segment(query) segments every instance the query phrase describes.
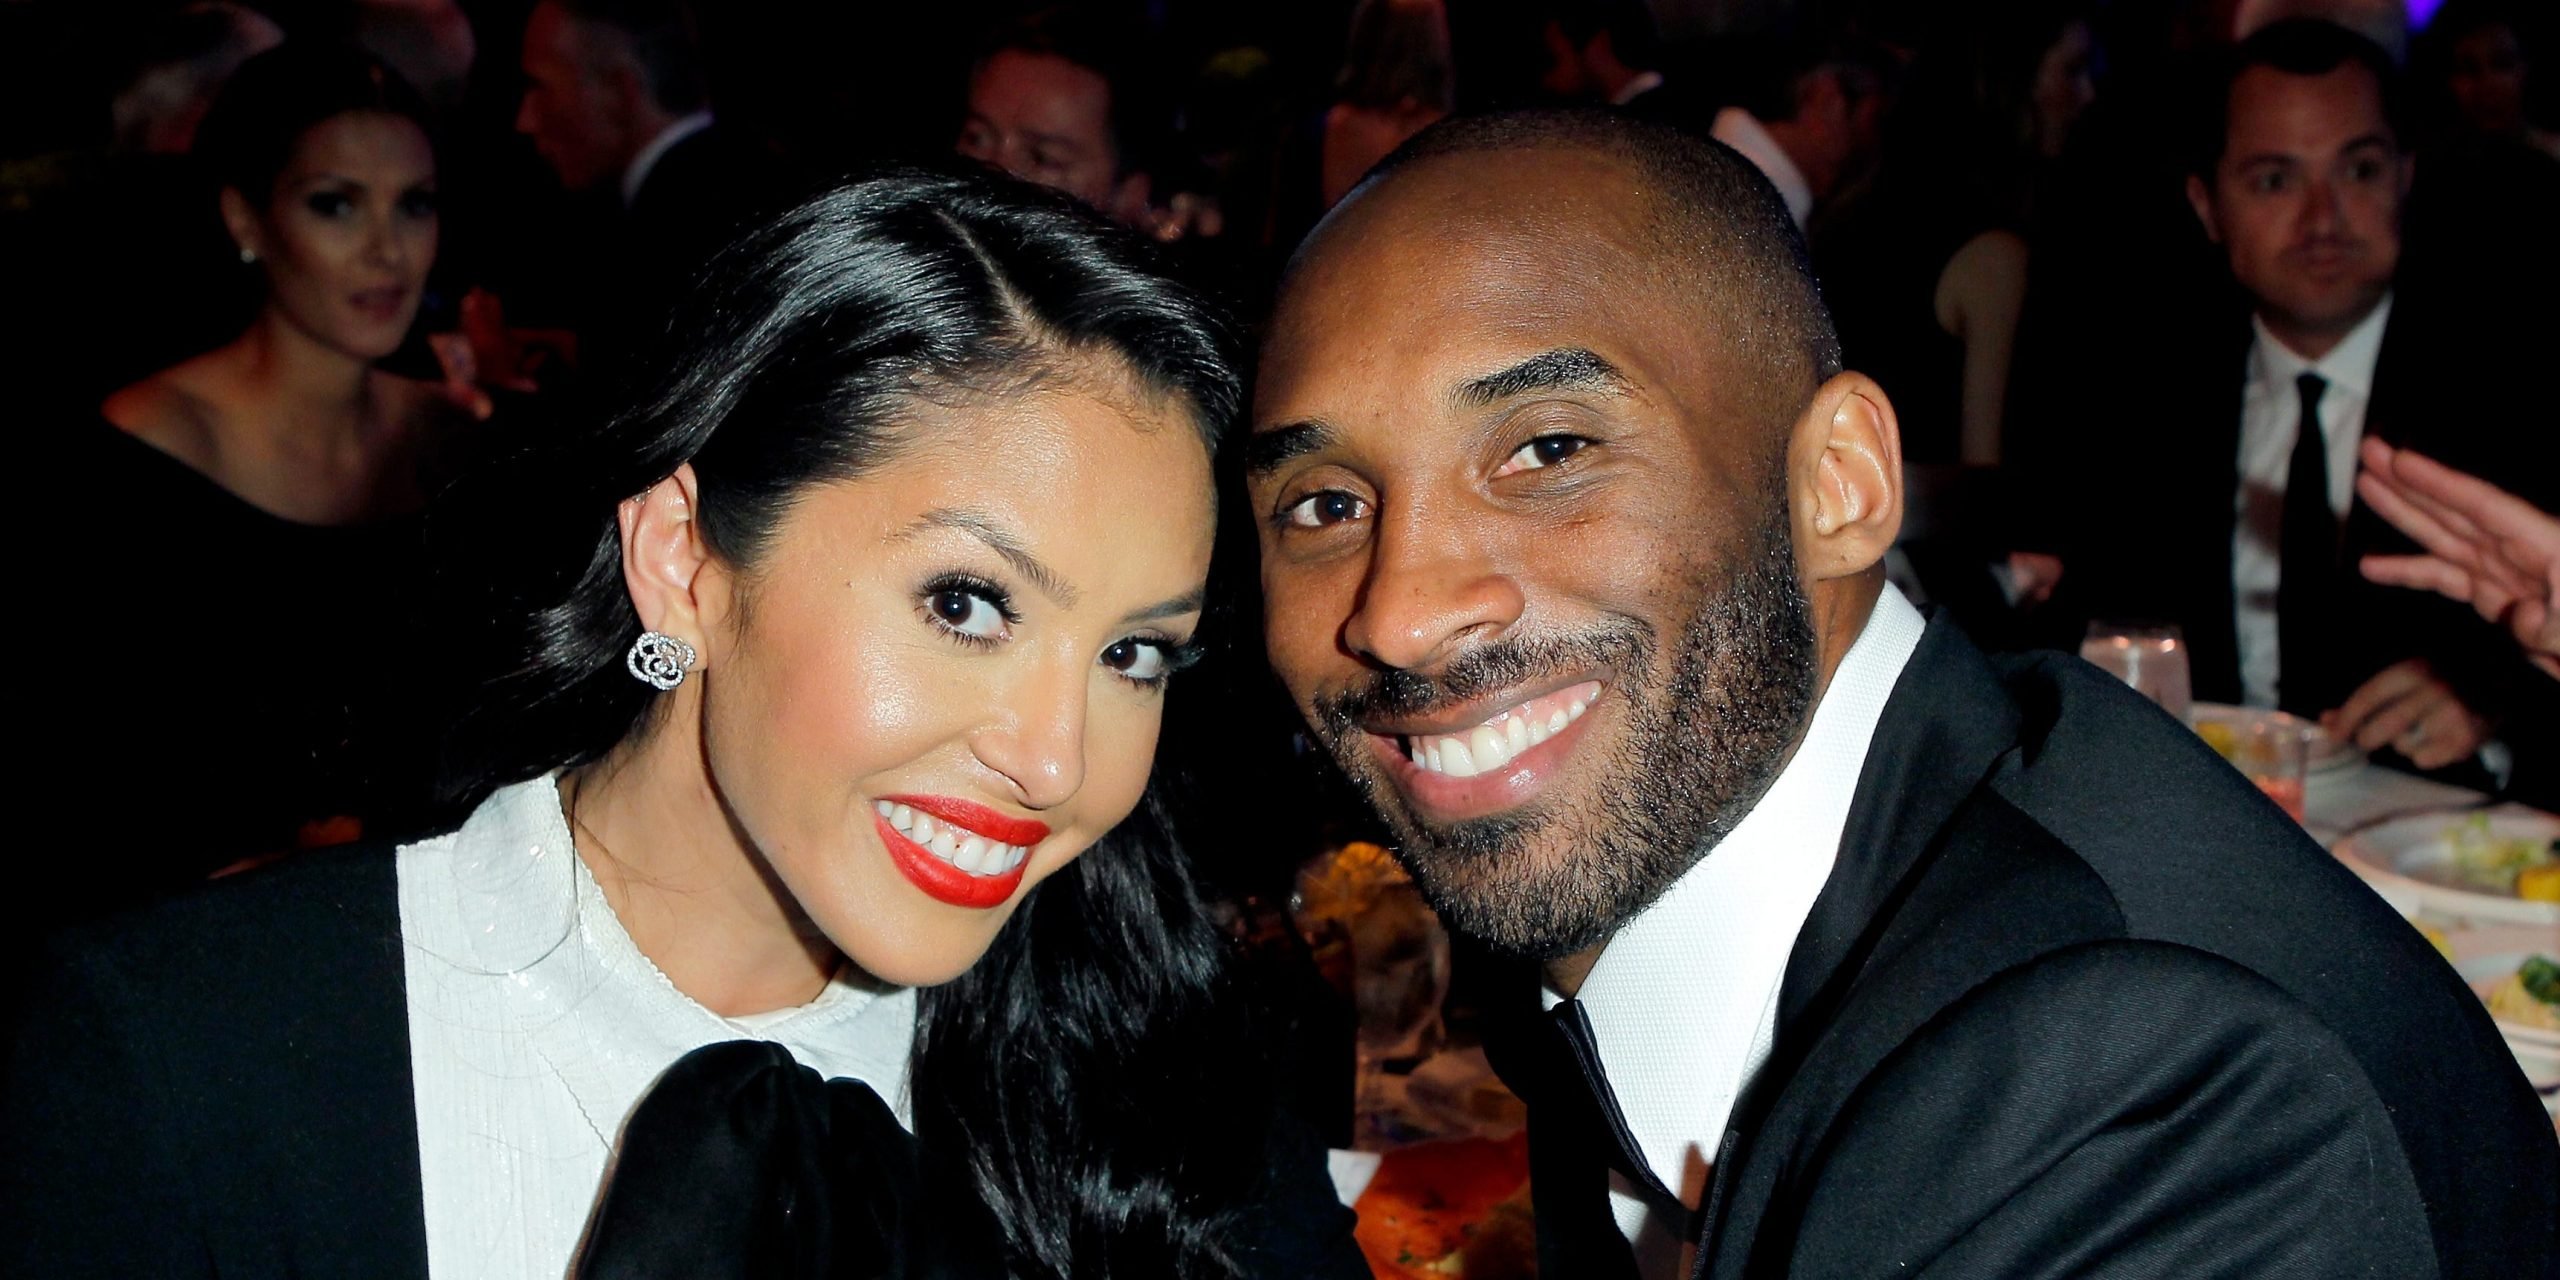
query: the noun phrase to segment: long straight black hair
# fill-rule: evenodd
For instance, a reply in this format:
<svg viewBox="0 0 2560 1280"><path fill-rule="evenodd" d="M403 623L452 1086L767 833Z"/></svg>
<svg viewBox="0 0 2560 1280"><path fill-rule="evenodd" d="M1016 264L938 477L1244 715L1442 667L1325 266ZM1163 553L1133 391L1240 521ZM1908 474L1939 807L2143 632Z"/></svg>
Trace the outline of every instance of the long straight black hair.
<svg viewBox="0 0 2560 1280"><path fill-rule="evenodd" d="M650 373L613 411L541 431L453 498L441 549L471 567L462 603L496 675L448 748L448 797L458 802L551 769L597 761L647 725L654 694L622 669L641 627L624 585L615 507L690 462L698 479L697 520L712 551L733 565L753 565L793 499L811 486L862 476L893 454L900 415L924 399L1010 394L1069 362L1104 358L1187 410L1209 451L1240 409L1234 337L1217 312L1158 268L1151 246L1066 199L997 176L900 170L827 191L746 236L714 261L678 309ZM1016 1275L1061 1277L1234 1275L1237 1216L1263 1168L1251 1090L1235 1090L1224 938L1206 918L1159 793L1162 774L1128 820L1029 895L982 959L956 981L921 992L910 1082L916 1133L928 1146L961 1153L1005 1229ZM1222 1116L1214 1139L1200 1126L1165 1121L1184 1112Z"/></svg>

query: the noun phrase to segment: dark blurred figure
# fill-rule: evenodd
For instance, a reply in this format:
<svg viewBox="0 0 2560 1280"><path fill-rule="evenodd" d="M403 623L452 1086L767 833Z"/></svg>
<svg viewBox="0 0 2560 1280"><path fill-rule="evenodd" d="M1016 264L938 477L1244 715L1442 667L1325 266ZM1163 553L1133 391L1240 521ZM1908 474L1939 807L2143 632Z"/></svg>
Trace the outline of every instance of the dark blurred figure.
<svg viewBox="0 0 2560 1280"><path fill-rule="evenodd" d="M245 63L204 120L196 148L215 184L193 207L228 233L234 270L256 279L263 302L232 341L124 387L84 420L50 424L69 456L64 468L93 513L63 566L60 608L82 635L54 656L36 700L64 794L101 799L82 857L55 863L83 882L52 906L66 914L183 885L234 861L411 828L425 817L433 762L434 640L419 611L427 587L419 512L461 436L446 389L376 368L408 334L438 242L437 170L423 101L385 66L352 48L293 41Z"/></svg>
<svg viewBox="0 0 2560 1280"><path fill-rule="evenodd" d="M1860 177L1878 154L1894 68L1889 54L1862 41L1830 37L1805 30L1739 40L1725 71L1734 84L1730 102L1712 116L1710 135L1748 157L1775 186L1800 227L1810 227L1816 208Z"/></svg>
<svg viewBox="0 0 2560 1280"><path fill-rule="evenodd" d="M2441 93L2449 124L2484 138L2508 139L2560 160L2560 130L2550 126L2547 94L2532 77L2534 58L2527 32L2540 36L2522 7L2504 0L2451 0L2433 17L2416 50L2417 70L2429 88Z"/></svg>
<svg viewBox="0 0 2560 1280"><path fill-rule="evenodd" d="M956 144L958 152L1026 180L1060 190L1120 220L1155 232L1180 234L1187 228L1161 225L1155 207L1156 167L1164 157L1168 128L1161 96L1147 72L1142 31L1086 7L1058 6L1037 11L997 33L969 72L966 112Z"/></svg>
<svg viewBox="0 0 2560 1280"><path fill-rule="evenodd" d="M1897 408L1906 462L1988 465L1999 461L2002 413L2044 186L2078 119L2094 100L2094 43L2083 5L2012 0L1976 7L1938 32L1918 55L1886 128L1878 179L1857 203L1828 224L1815 262L1850 362L1882 383Z"/></svg>
<svg viewBox="0 0 2560 1280"><path fill-rule="evenodd" d="M1329 209L1374 165L1417 132L1449 114L1455 105L1455 74L1443 0L1361 0L1353 12L1342 66L1335 82L1334 100L1323 118L1321 146L1321 207Z"/></svg>
<svg viewBox="0 0 2560 1280"><path fill-rule="evenodd" d="M147 20L134 33L133 49L113 75L107 116L113 132L105 150L86 152L69 180L8 220L0 263L22 315L44 320L21 328L21 366L67 406L85 409L116 387L231 336L245 319L248 302L231 271L218 227L203 215L199 175L187 156L200 122L223 85L242 62L282 41L283 31L257 11L231 3L198 3Z"/></svg>
<svg viewBox="0 0 2560 1280"><path fill-rule="evenodd" d="M1660 37L1653 13L1646 0L1557 0L1545 16L1540 34L1549 55L1541 86L1557 100L1620 107L1647 114L1647 99L1665 90L1666 80L1660 65Z"/></svg>
<svg viewBox="0 0 2560 1280"><path fill-rule="evenodd" d="M582 197L586 236L570 273L570 295L585 301L573 316L585 364L610 376L613 365L662 322L667 304L730 234L777 193L716 126L689 20L679 0L539 0L528 17L521 58L525 87L515 121L566 189Z"/></svg>
<svg viewBox="0 0 2560 1280"><path fill-rule="evenodd" d="M2335 731L2425 769L2469 765L2526 685L2522 664L2494 630L2450 604L2391 596L2355 578L2358 555L2404 551L2406 544L2352 494L2357 445L2366 436L2521 482L2547 504L2555 476L2548 429L2517 424L2500 373L2545 357L2560 333L2527 311L2477 307L2471 282L2419 277L2402 251L2402 213L2416 170L2396 71L2378 45L2324 21L2290 19L2256 33L2228 60L2186 191L2195 215L2222 253L2241 305L2201 308L2147 343L2119 348L2079 399L2072 466L2047 474L2089 517L2069 579L2094 614L2174 620L2186 630L2195 696L2323 716Z"/></svg>
<svg viewBox="0 0 2560 1280"><path fill-rule="evenodd" d="M359 0L351 16L355 42L404 76L440 116L449 116L461 109L470 87L478 52L477 37L471 22L458 0Z"/></svg>
<svg viewBox="0 0 2560 1280"><path fill-rule="evenodd" d="M124 154L184 155L192 148L196 129L217 93L242 62L282 42L285 33L263 14L240 5L211 0L187 5L164 18L142 38L134 71L116 92L111 104L115 150Z"/></svg>

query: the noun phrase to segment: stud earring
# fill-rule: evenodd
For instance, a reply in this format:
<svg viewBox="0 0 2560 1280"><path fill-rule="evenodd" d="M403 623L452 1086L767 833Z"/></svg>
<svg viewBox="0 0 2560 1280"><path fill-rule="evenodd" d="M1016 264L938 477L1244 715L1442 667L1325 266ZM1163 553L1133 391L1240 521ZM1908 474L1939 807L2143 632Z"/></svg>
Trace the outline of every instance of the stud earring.
<svg viewBox="0 0 2560 1280"><path fill-rule="evenodd" d="M670 691L678 687L697 660L697 651L681 638L646 630L634 643L626 657L626 666L633 677L661 691Z"/></svg>
<svg viewBox="0 0 2560 1280"><path fill-rule="evenodd" d="M238 250L239 259L242 264L255 264L258 260L258 256L254 250L244 246Z"/></svg>

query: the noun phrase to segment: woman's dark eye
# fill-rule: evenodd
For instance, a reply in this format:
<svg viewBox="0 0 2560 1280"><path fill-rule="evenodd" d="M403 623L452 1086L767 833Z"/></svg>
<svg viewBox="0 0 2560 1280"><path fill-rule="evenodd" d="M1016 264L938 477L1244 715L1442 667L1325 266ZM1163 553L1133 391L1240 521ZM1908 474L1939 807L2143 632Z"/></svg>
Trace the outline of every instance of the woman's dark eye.
<svg viewBox="0 0 2560 1280"><path fill-rule="evenodd" d="M1562 434L1552 434L1538 437L1524 444L1508 458L1494 474L1498 477L1543 468L1560 462L1587 447L1591 442L1585 438Z"/></svg>
<svg viewBox="0 0 2560 1280"><path fill-rule="evenodd" d="M1133 681L1150 684L1160 680L1169 672L1171 666L1165 645L1128 637L1114 643L1102 651L1101 662L1105 667Z"/></svg>
<svg viewBox="0 0 2560 1280"><path fill-rule="evenodd" d="M330 218L340 217L354 209L354 202L344 194L333 192L321 192L307 197L306 205L313 213Z"/></svg>
<svg viewBox="0 0 2560 1280"><path fill-rule="evenodd" d="M416 192L405 196L401 202L401 210L404 215L414 218L424 218L434 216L439 210L439 196L432 192Z"/></svg>
<svg viewBox="0 0 2560 1280"><path fill-rule="evenodd" d="M1302 499L1283 510L1281 519L1294 527L1317 528L1361 518L1367 514L1367 504L1356 496L1339 490L1325 490Z"/></svg>
<svg viewBox="0 0 2560 1280"><path fill-rule="evenodd" d="M925 606L938 624L956 635L974 640L991 641L1002 639L1006 633L1008 620L998 603L974 591L956 588L934 590L927 598Z"/></svg>

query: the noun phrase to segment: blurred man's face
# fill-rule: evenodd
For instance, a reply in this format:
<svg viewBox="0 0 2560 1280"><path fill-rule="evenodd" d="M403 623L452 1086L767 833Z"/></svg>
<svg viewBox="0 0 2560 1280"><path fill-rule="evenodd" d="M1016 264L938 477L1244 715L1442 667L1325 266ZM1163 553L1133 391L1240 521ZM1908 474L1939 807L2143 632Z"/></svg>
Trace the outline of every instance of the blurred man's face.
<svg viewBox="0 0 2560 1280"><path fill-rule="evenodd" d="M971 78L967 117L957 143L957 151L1026 180L1063 191L1101 210L1117 213L1123 191L1119 153L1110 128L1111 87L1098 72L1052 55L1005 49L990 57Z"/></svg>
<svg viewBox="0 0 2560 1280"><path fill-rule="evenodd" d="M535 6L528 21L522 55L525 90L515 122L570 191L586 190L616 180L645 141L633 139L634 125L626 108L629 77L613 75L587 26L548 0Z"/></svg>
<svg viewBox="0 0 2560 1280"><path fill-rule="evenodd" d="M2413 168L2383 114L2380 87L2369 69L2351 63L2318 76L2300 76L2261 66L2244 72L2230 95L2225 151L2209 181L2191 178L2189 196L2209 235L2225 249L2235 278L2255 298L2261 316L2298 354L2317 359L2370 313L2389 289L2400 251L2399 221Z"/></svg>

